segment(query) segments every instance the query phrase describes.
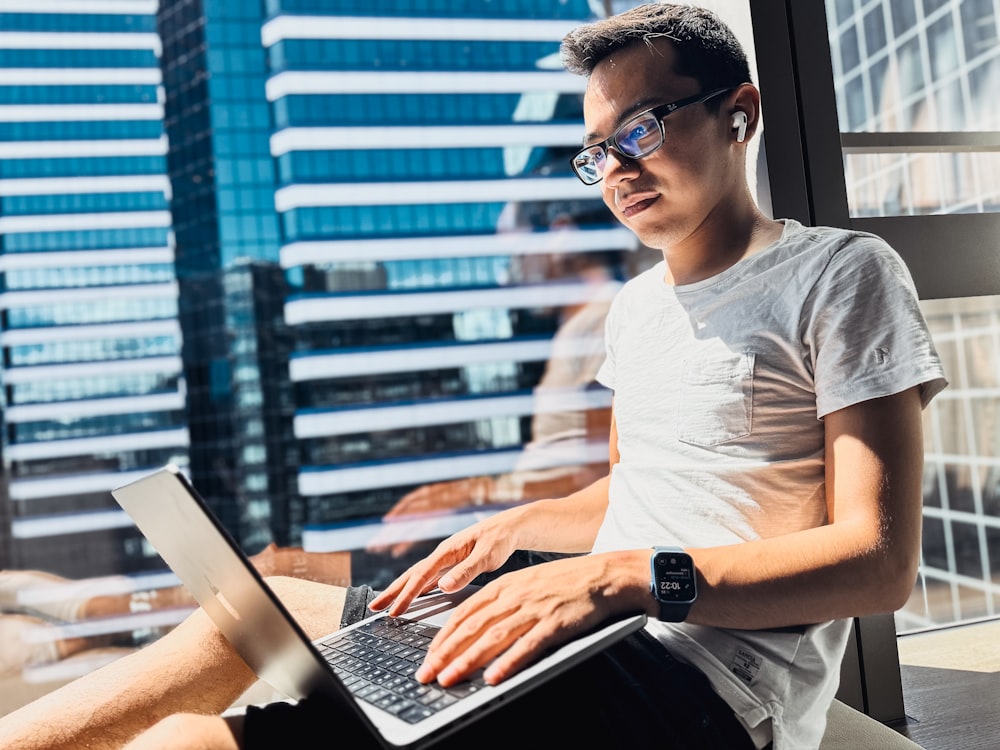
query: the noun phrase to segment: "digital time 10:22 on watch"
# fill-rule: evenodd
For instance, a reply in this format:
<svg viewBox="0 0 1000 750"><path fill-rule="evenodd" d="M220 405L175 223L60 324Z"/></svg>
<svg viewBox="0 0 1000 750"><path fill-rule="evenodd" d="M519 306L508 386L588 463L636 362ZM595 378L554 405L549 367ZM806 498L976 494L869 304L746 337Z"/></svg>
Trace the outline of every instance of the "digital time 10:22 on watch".
<svg viewBox="0 0 1000 750"><path fill-rule="evenodd" d="M654 547L651 556L651 578L650 589L659 606L658 620L669 622L680 622L685 619L692 604L697 597L695 569L692 557L678 547Z"/></svg>

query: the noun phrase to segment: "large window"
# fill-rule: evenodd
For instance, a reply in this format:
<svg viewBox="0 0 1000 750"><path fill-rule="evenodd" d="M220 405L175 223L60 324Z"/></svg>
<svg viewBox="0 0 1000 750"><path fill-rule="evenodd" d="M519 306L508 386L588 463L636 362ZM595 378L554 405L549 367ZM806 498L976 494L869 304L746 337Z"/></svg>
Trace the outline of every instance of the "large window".
<svg viewBox="0 0 1000 750"><path fill-rule="evenodd" d="M655 261L566 170L582 131L581 80L560 71L552 55L563 32L598 10L621 11L637 2L566 0L384 2L379 22L395 42L345 37L373 3L268 0L264 19L256 3L199 4L164 0L153 14L0 13L11 30L92 34L82 49L60 50L20 41L0 50L0 69L33 69L26 86L5 86L0 116L0 176L2 306L4 495L0 499L0 567L43 571L19 588L19 608L32 611L11 633L26 644L45 644L0 678L0 712L160 635L194 606L107 491L169 462L190 470L226 525L264 570L301 570L297 547L331 554L315 574L329 580L383 584L444 535L498 508L578 489L606 470L610 393L592 382L603 353L603 314L621 282ZM910 265L952 385L925 412L924 540L919 582L893 625L902 631L996 615L1000 604L1000 215L1000 47L996 0L827 0L828 25L793 2L706 0L747 44L764 93L764 138L751 143L750 176L764 211L809 223L851 226L885 236ZM414 16L437 18L431 38L399 42ZM104 87L86 71L96 65L123 68L126 83ZM307 29L301 15L330 17Z"/></svg>
<svg viewBox="0 0 1000 750"><path fill-rule="evenodd" d="M931 281L956 258L975 264L990 278L1000 250L1000 113L995 94L1000 83L1000 24L994 3L965 0L932 3L913 0L829 1L827 10L833 75L844 160L844 179L851 225L885 235L906 255L916 277L935 342L945 364L951 386L925 412L924 552L918 584L909 604L897 614L897 627L902 631L996 615L1000 609L1000 518L998 397L1000 300L973 275L962 278L948 272L941 287ZM991 241L978 243L979 232L992 227Z"/></svg>

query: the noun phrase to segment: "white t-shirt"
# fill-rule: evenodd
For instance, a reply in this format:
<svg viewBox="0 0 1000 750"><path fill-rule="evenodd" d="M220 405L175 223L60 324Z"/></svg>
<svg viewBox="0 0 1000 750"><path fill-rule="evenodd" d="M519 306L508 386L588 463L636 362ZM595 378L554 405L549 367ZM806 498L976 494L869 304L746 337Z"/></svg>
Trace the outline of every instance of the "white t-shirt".
<svg viewBox="0 0 1000 750"><path fill-rule="evenodd" d="M833 228L809 228L787 219L780 240L708 280L678 287L665 284L663 262L628 282L613 302L606 328L607 357L596 379L613 390L620 462L612 468L609 507L594 544L594 552L655 546L710 547L781 535L826 524L823 416L835 410L920 385L924 406L947 384L923 318L908 271L896 253L882 240L872 235ZM811 626L804 633L732 630L652 621L646 627L677 656L702 670L762 747L773 738L775 750L817 748L825 728L826 712L836 692L849 621L834 621Z"/></svg>

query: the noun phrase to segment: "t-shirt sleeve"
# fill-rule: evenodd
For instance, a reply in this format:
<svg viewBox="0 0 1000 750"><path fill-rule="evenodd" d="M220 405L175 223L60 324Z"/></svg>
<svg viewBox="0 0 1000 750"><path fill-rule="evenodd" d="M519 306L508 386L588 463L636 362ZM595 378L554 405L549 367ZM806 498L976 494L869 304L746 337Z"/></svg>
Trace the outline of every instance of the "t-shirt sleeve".
<svg viewBox="0 0 1000 750"><path fill-rule="evenodd" d="M809 350L814 372L818 417L860 402L901 392L913 386L920 386L923 406L947 385L942 365L935 349L908 270L899 255L881 239L867 234L853 237L834 253L809 296L804 316L804 337Z"/></svg>

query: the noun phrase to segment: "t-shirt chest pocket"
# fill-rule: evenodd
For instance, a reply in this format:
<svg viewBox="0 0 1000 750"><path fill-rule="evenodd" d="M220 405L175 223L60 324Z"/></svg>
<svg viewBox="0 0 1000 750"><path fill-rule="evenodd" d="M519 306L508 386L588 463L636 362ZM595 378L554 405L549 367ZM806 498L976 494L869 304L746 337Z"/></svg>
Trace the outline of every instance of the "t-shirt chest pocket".
<svg viewBox="0 0 1000 750"><path fill-rule="evenodd" d="M701 446L712 446L749 435L752 428L753 383L755 355L752 351L687 361L682 369L677 418L677 438L684 442Z"/></svg>

